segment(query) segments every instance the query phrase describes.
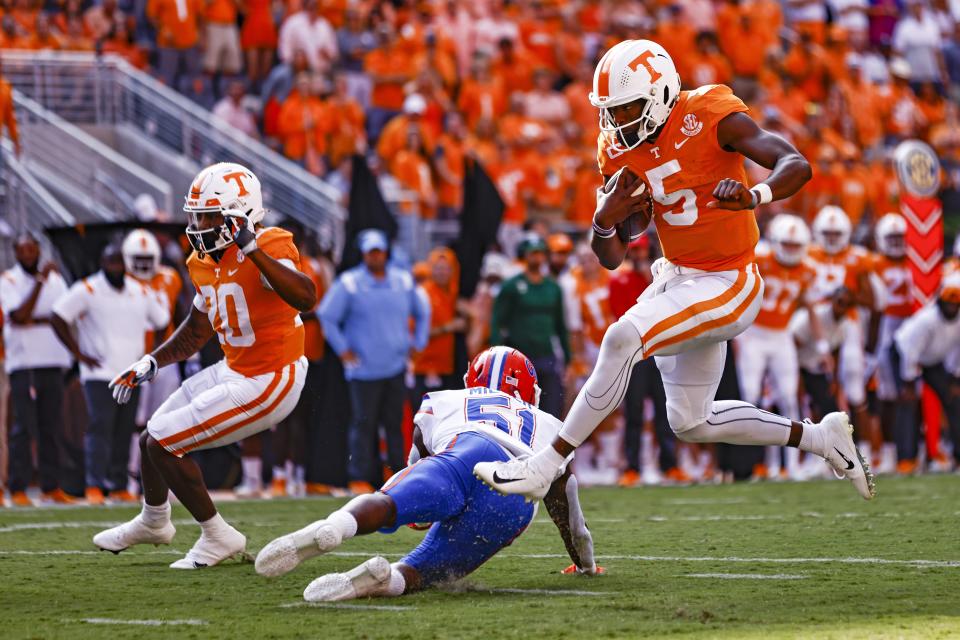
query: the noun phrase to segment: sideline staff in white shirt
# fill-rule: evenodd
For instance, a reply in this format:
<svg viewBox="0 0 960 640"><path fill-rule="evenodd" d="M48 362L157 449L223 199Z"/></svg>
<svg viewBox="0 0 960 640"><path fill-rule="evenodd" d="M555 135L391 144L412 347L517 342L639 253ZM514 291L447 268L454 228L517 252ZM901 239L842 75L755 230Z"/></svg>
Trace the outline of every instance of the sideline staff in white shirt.
<svg viewBox="0 0 960 640"><path fill-rule="evenodd" d="M11 400L13 420L9 438L9 486L14 504L24 506L31 504L25 492L32 474L31 438L36 438L40 483L44 498L57 502L73 502L60 488L67 480L61 476L63 426L62 407L64 370L71 365L70 354L56 338L49 323L54 303L67 292L66 284L51 262L39 269L40 247L35 237L25 232L14 241L14 248L17 264L0 275L0 303L4 316L3 338L6 351L5 368L10 377Z"/></svg>
<svg viewBox="0 0 960 640"><path fill-rule="evenodd" d="M954 449L955 462L960 463L960 271L944 279L938 298L905 320L895 334L890 353L900 392L894 435L897 447L898 461L915 460L917 455L919 427L916 384L921 378L937 394L947 417Z"/></svg>
<svg viewBox="0 0 960 640"><path fill-rule="evenodd" d="M145 347L145 332L164 328L171 321L168 306L158 293L126 274L120 246L113 243L105 249L101 257L101 271L74 284L54 307L53 325L58 337L80 362L80 374L89 416L89 425L84 440L86 470L87 500L92 503L102 503L104 489L111 492L111 498L120 501L135 500L126 490L130 440L135 428L136 398L124 405L115 404L107 385L116 372L143 355ZM77 341L73 337L69 325L76 325Z"/></svg>

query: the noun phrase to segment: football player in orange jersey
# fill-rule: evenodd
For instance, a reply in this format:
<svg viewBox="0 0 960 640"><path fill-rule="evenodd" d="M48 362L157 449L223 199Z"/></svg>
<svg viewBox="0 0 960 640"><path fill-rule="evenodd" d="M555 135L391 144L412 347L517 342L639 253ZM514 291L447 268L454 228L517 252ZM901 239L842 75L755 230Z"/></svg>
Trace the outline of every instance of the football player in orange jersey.
<svg viewBox="0 0 960 640"><path fill-rule="evenodd" d="M151 288L163 294L168 302L171 323L164 331L148 332L146 350L151 350L172 335L175 324L174 319L183 319L183 314L177 314L177 302L182 286L182 279L177 270L161 263L161 247L153 233L144 229L135 229L128 234L122 243L122 251L127 273ZM150 384L143 387L140 394L136 423L141 428L165 400L176 391L181 381L178 367L166 367L160 371Z"/></svg>
<svg viewBox="0 0 960 640"><path fill-rule="evenodd" d="M896 412L896 402L899 396L896 376L890 356L890 346L893 341L893 336L905 319L913 315L912 275L906 256L906 220L898 213L888 213L880 218L875 225L875 240L878 253L872 258L871 270L883 283L882 309L875 310L871 319L871 327L877 326L879 331L877 339L867 346L867 351L876 354L877 389L876 394L880 404L880 432L874 443L874 456L880 456L881 468L886 472L893 472L896 463L893 431ZM880 434L886 434L881 443Z"/></svg>
<svg viewBox="0 0 960 640"><path fill-rule="evenodd" d="M848 216L841 208L828 204L818 212L812 224L814 243L810 248L808 255L815 265L817 273L813 294L816 303L829 299L841 285L853 292L862 306L872 307L874 299L874 291L869 280L871 261L870 253L865 248L850 244L851 224Z"/></svg>
<svg viewBox="0 0 960 640"><path fill-rule="evenodd" d="M654 218L664 255L655 265L653 283L628 312L605 332L597 366L575 401L554 444L531 457L504 463L478 463L473 471L495 490L539 499L545 494L566 458L622 400L634 362L654 355L665 385L669 423L682 441L791 446L823 456L837 472L850 479L865 500L874 496L872 475L853 444L848 416L838 412L827 415L818 425L798 423L739 401L714 401L726 355L726 341L741 333L758 316L764 287L753 258L759 233L753 211L758 205L794 195L811 177L810 165L789 142L760 128L746 113L747 107L723 84L680 92L681 83L672 60L662 46L647 40L628 40L611 47L598 62L590 101L600 110L599 165L607 183L598 191L592 245L605 268L614 269L622 262L629 241ZM768 178L751 188L746 185L745 157L772 171Z"/></svg>
<svg viewBox="0 0 960 640"><path fill-rule="evenodd" d="M953 251L953 256L945 261L943 271L943 278L955 272L960 272L960 233L958 233L954 240Z"/></svg>
<svg viewBox="0 0 960 640"><path fill-rule="evenodd" d="M800 217L782 213L771 222L769 230L770 252L758 255L756 263L764 282L763 301L755 322L736 338L737 368L743 399L752 404L759 404L764 376L769 371L769 378L775 391L776 405L784 416L792 420L800 420L798 400L799 368L796 346L787 326L797 308L809 308L811 301L811 287L816 274L813 265L805 258L810 239L809 229ZM786 466L780 467L780 447L767 447L766 467L772 477L776 477L781 468L793 478L798 473L799 449L791 448L786 449ZM825 359L829 357L829 349L815 315L811 315L813 333Z"/></svg>
<svg viewBox="0 0 960 640"><path fill-rule="evenodd" d="M194 251L186 262L196 293L189 315L166 342L119 374L110 384L118 404L127 402L134 388L154 378L160 368L189 358L216 333L226 359L189 378L154 414L141 437L141 476L144 492L143 510L133 520L97 534L93 539L95 546L117 553L137 543L168 544L175 535L168 496L171 490L201 526L200 540L170 568L191 569L212 566L244 551L247 538L220 517L207 491L198 465L184 453L226 445L266 429L286 417L296 405L305 380L304 329L298 313L312 308L316 302L315 284L299 270L300 257L289 232L261 226L264 211L259 180L245 166L222 162L205 168L195 177L184 206L189 222L186 232Z"/></svg>

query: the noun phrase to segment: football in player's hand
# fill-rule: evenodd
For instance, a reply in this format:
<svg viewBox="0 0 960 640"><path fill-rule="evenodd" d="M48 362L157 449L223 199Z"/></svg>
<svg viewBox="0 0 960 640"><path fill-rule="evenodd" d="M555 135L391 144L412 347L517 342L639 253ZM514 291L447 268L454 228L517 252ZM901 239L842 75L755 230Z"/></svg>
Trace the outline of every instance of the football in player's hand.
<svg viewBox="0 0 960 640"><path fill-rule="evenodd" d="M604 191L608 193L612 189L621 173L626 172L625 178L637 180L638 185L633 191L631 196L634 200L630 207L630 216L623 222L618 225L622 238L625 234L629 241L634 240L645 232L652 218L653 210L653 202L650 189L642 179L638 178L627 167L623 167L610 178L604 186Z"/></svg>

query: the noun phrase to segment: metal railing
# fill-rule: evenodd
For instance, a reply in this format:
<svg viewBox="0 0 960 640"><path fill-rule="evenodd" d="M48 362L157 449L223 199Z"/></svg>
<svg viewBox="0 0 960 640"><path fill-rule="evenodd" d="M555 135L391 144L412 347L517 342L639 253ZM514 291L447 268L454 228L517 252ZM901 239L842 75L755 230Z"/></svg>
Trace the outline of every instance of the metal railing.
<svg viewBox="0 0 960 640"><path fill-rule="evenodd" d="M44 228L71 225L76 223L75 217L63 207L31 173L15 155L12 144L7 138L1 138L0 146L0 212L0 270L10 267L14 262L12 239L18 234L24 231L30 231L38 238L46 255L56 255L53 246L43 232Z"/></svg>
<svg viewBox="0 0 960 640"><path fill-rule="evenodd" d="M140 193L148 193L168 211L173 202L172 188L167 182L147 171L74 125L15 90L14 103L23 140L25 162L32 171L56 185L55 190L61 189L69 192L70 200L84 206L92 219L112 220L133 217L133 201Z"/></svg>
<svg viewBox="0 0 960 640"><path fill-rule="evenodd" d="M334 190L298 165L251 138L234 130L207 111L145 73L138 71L116 56L77 52L37 52L4 50L4 74L16 89L43 107L76 124L108 126L125 123L135 126L155 143L193 159L199 166L218 161L240 162L255 172L262 181L265 205L333 238L337 248L342 245L344 210L337 202Z"/></svg>

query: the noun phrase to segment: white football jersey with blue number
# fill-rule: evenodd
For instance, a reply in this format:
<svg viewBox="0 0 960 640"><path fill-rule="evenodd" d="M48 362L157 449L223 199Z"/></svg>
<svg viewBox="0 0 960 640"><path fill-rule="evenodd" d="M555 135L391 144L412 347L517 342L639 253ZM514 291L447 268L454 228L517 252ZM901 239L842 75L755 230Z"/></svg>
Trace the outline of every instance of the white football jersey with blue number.
<svg viewBox="0 0 960 640"><path fill-rule="evenodd" d="M476 387L467 389L438 391L426 394L414 421L421 431L425 447L431 455L445 450L460 432L481 432L490 436L515 456L528 455L550 446L562 426L562 422L553 416L503 392L483 387Z"/></svg>

